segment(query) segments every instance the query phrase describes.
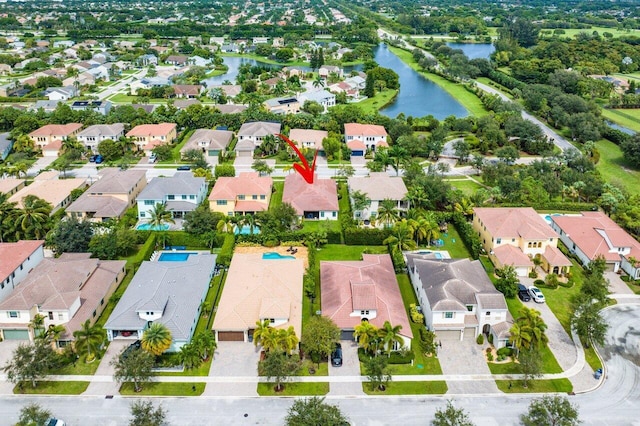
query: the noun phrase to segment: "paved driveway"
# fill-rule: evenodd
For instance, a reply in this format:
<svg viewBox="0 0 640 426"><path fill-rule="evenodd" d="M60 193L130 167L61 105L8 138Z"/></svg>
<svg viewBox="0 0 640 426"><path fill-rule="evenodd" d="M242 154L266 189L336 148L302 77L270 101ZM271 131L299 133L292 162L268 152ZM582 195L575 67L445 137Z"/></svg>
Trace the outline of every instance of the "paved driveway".
<svg viewBox="0 0 640 426"><path fill-rule="evenodd" d="M100 362L95 374L111 376L114 374L114 369L111 363L121 352L125 348L132 344L135 340L125 340L123 339L110 342L105 353ZM91 382L83 395L118 395L120 385L115 382Z"/></svg>
<svg viewBox="0 0 640 426"><path fill-rule="evenodd" d="M483 352L487 345L479 345L474 341L468 341L444 341L438 352L438 358L444 375L469 376L484 374L491 374L485 359ZM448 380L448 393L455 394L488 393L495 393L499 392L494 380Z"/></svg>
<svg viewBox="0 0 640 426"><path fill-rule="evenodd" d="M628 294L633 295L633 292L623 280L622 282L621 276L616 273L608 271L610 272L605 272L604 276L610 282L609 288L610 292L614 294Z"/></svg>
<svg viewBox="0 0 640 426"><path fill-rule="evenodd" d="M28 169L27 174L29 176L35 176L39 174L41 170L46 168L52 164L56 159L58 157L41 157Z"/></svg>
<svg viewBox="0 0 640 426"><path fill-rule="evenodd" d="M341 341L343 356L343 365L339 367L333 367L329 362L329 376L347 376L358 377L361 375L360 370L360 364L358 358L357 350L358 348L355 341ZM331 382L329 395L363 395L362 384L360 381L352 381L348 382Z"/></svg>
<svg viewBox="0 0 640 426"><path fill-rule="evenodd" d="M7 340L0 342L0 368L4 367L12 358L14 350L21 344L26 344L29 342L26 340ZM6 380L0 380L0 393L5 394L12 394L14 385Z"/></svg>
<svg viewBox="0 0 640 426"><path fill-rule="evenodd" d="M224 377L247 378L246 382L239 380L235 380L227 382L208 383L203 394L209 396L226 396L230 395L245 396L257 396L257 368L260 350L253 343L243 342L218 342L209 376L224 378Z"/></svg>

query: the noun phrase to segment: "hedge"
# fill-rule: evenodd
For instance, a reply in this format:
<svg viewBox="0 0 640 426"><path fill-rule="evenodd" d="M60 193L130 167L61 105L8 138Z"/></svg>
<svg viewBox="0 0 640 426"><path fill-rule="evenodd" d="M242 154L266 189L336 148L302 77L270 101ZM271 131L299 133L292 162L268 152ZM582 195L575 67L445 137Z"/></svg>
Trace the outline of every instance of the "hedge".
<svg viewBox="0 0 640 426"><path fill-rule="evenodd" d="M597 210L597 205L594 203L563 202L562 202L549 202L545 203L534 204L530 206L536 210L554 210L577 211L593 211ZM523 203L498 203L497 206L502 207L524 207Z"/></svg>
<svg viewBox="0 0 640 426"><path fill-rule="evenodd" d="M604 126L601 130L601 135L605 138L617 145L621 145L622 143L627 141L631 136L619 130L612 128L608 126Z"/></svg>
<svg viewBox="0 0 640 426"><path fill-rule="evenodd" d="M342 244L342 236L341 232L335 231L328 231L327 234L327 243L330 244Z"/></svg>
<svg viewBox="0 0 640 426"><path fill-rule="evenodd" d="M221 249L218 254L216 263L227 266L230 264L234 249L235 245L235 236L232 234L226 233L222 235L219 235L216 239L217 245L222 240L221 245L220 243Z"/></svg>
<svg viewBox="0 0 640 426"><path fill-rule="evenodd" d="M383 241L391 235L391 229L363 228L357 228L353 227L345 230L344 235L344 243L347 245L384 245Z"/></svg>
<svg viewBox="0 0 640 426"><path fill-rule="evenodd" d="M133 267L134 271L138 269L142 262L149 260L154 251L156 247L155 245L156 241L156 233L150 233L148 238L140 249L137 254L133 259Z"/></svg>
<svg viewBox="0 0 640 426"><path fill-rule="evenodd" d="M387 357L388 364L407 364L411 363L415 359L415 355L413 351L409 351L404 355L399 351L392 351L390 356L383 352L377 356L382 356ZM360 362L365 362L372 356L367 352L366 354L363 348L358 348L358 357Z"/></svg>
<svg viewBox="0 0 640 426"><path fill-rule="evenodd" d="M188 233L184 231L167 231L166 246L185 246L188 248L200 248L207 247L207 244L200 235L193 235Z"/></svg>

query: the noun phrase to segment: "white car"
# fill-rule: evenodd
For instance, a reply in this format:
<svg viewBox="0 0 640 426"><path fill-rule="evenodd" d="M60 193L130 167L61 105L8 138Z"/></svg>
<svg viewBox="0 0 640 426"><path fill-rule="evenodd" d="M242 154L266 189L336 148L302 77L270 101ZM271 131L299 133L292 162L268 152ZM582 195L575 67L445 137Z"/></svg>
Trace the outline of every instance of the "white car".
<svg viewBox="0 0 640 426"><path fill-rule="evenodd" d="M530 286L528 290L531 297L536 303L544 303L545 301L545 297L544 295L538 288L534 286Z"/></svg>
<svg viewBox="0 0 640 426"><path fill-rule="evenodd" d="M151 154L148 159L148 163L155 163L157 159L157 156L155 154Z"/></svg>
<svg viewBox="0 0 640 426"><path fill-rule="evenodd" d="M62 420L54 418L51 418L46 421L45 426L66 426L66 423Z"/></svg>

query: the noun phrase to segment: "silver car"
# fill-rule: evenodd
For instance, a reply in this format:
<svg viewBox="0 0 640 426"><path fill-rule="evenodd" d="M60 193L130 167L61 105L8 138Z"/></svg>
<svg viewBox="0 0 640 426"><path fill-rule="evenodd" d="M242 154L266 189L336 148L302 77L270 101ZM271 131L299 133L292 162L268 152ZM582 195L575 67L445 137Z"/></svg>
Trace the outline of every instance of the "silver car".
<svg viewBox="0 0 640 426"><path fill-rule="evenodd" d="M543 293L536 287L534 286L530 286L529 289L529 295L530 293L532 299L537 303L544 303L545 301L545 297Z"/></svg>

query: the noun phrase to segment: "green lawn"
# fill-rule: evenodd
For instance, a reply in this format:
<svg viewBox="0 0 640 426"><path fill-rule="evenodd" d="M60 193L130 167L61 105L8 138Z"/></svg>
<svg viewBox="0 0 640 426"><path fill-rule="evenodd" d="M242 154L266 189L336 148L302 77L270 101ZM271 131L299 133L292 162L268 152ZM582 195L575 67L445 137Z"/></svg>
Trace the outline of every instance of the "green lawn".
<svg viewBox="0 0 640 426"><path fill-rule="evenodd" d="M551 374L560 373L563 371L549 348L546 346L540 349L540 353L542 358L542 368L541 372L544 374ZM490 371L494 374L520 374L518 366L515 362L509 362L507 363L488 363Z"/></svg>
<svg viewBox="0 0 640 426"><path fill-rule="evenodd" d="M302 367L296 376L328 376L328 361L320 362L320 364L313 363L310 359L305 359L302 363ZM309 371L309 367L315 369L315 373L310 375Z"/></svg>
<svg viewBox="0 0 640 426"><path fill-rule="evenodd" d="M460 258L471 258L470 254L459 234L457 230L453 224L449 224L447 233L441 233L440 237L444 242L444 246L436 248L439 250L444 250L448 251L451 257L455 259Z"/></svg>
<svg viewBox="0 0 640 426"><path fill-rule="evenodd" d="M640 109L608 109L602 108L602 115L607 119L611 121L635 131L640 133Z"/></svg>
<svg viewBox="0 0 640 426"><path fill-rule="evenodd" d="M640 31L635 29L628 29L630 30L613 28L594 26L588 29L563 29L566 34L559 34L558 37L573 37L578 34L582 32L586 33L590 35L595 31L597 31L601 37L604 32L608 32L612 34L615 39L615 37L626 36L631 35L640 36ZM545 34L544 38L548 38L550 36ZM548 30L552 32L554 30Z"/></svg>
<svg viewBox="0 0 640 426"><path fill-rule="evenodd" d="M351 105L356 105L360 107L365 113L376 113L376 112L390 104L397 95L399 90L386 89L381 92L377 92L373 98L369 98L359 102Z"/></svg>
<svg viewBox="0 0 640 426"><path fill-rule="evenodd" d="M625 188L630 194L640 194L640 172L628 163L624 158L621 149L613 143L606 140L601 140L595 143L600 155L600 159L597 165L597 169L601 174L606 182L614 184L618 184Z"/></svg>
<svg viewBox="0 0 640 426"><path fill-rule="evenodd" d="M469 179L460 179L458 180L450 181L449 184L456 189L462 191L465 195L470 196L476 193L476 191L483 186Z"/></svg>
<svg viewBox="0 0 640 426"><path fill-rule="evenodd" d="M496 380L497 387L504 393L568 393L573 390L573 386L570 381L570 379L563 379L539 380L529 380L527 388L523 388L521 380Z"/></svg>
<svg viewBox="0 0 640 426"><path fill-rule="evenodd" d="M274 192L272 193L269 205L269 209L273 209L279 206L282 202L282 201L284 182L273 182Z"/></svg>
<svg viewBox="0 0 640 426"><path fill-rule="evenodd" d="M320 382L316 383L310 382L308 383L284 383L284 389L280 392L275 392L273 383L258 383L257 391L260 396L307 396L326 395L329 391L329 382Z"/></svg>
<svg viewBox="0 0 640 426"><path fill-rule="evenodd" d="M21 390L17 384L13 390L13 394L45 394L68 395L80 395L86 390L90 382L86 381L38 381L35 388L30 385L32 384L25 381Z"/></svg>
<svg viewBox="0 0 640 426"><path fill-rule="evenodd" d="M185 383L157 382L152 382L150 383L143 383L141 392L135 392L134 387L132 383L124 383L120 388L120 395L143 396L198 396L202 394L207 384L203 382Z"/></svg>
<svg viewBox="0 0 640 426"><path fill-rule="evenodd" d="M446 393L448 389L447 385L445 381L411 382L404 381L392 381L387 384L385 391L376 390L372 391L369 383L364 383L362 384L364 392L369 395L409 395L432 394L442 395Z"/></svg>
<svg viewBox="0 0 640 426"><path fill-rule="evenodd" d="M321 230L337 232L341 232L340 222L337 220L325 220L304 220L303 225L302 232L316 232Z"/></svg>
<svg viewBox="0 0 640 426"><path fill-rule="evenodd" d="M56 375L94 375L100 363L100 359L95 360L94 362L88 363L85 362L85 356L81 356L81 357L75 364L70 364L63 367L59 369L53 371L49 374Z"/></svg>
<svg viewBox="0 0 640 426"><path fill-rule="evenodd" d="M545 296L546 303L558 319L565 330L570 336L571 332L572 301L576 295L580 293L583 280L583 271L580 265L573 259L571 259L573 265L571 269L571 273L576 283L571 288L567 288L560 286L556 289L540 288Z"/></svg>
<svg viewBox="0 0 640 426"><path fill-rule="evenodd" d="M435 74L422 72L418 64L413 59L412 53L389 45L389 49L408 65L421 75L431 81L438 85L457 100L464 107L468 110L471 115L478 116L486 116L488 112L483 105L480 99L474 94L465 89L461 84L452 82Z"/></svg>
<svg viewBox="0 0 640 426"><path fill-rule="evenodd" d="M326 244L320 249L318 249L316 256L317 261L336 260L362 260L362 251L366 250L370 253L381 254L388 253L388 246L364 246L350 245Z"/></svg>

